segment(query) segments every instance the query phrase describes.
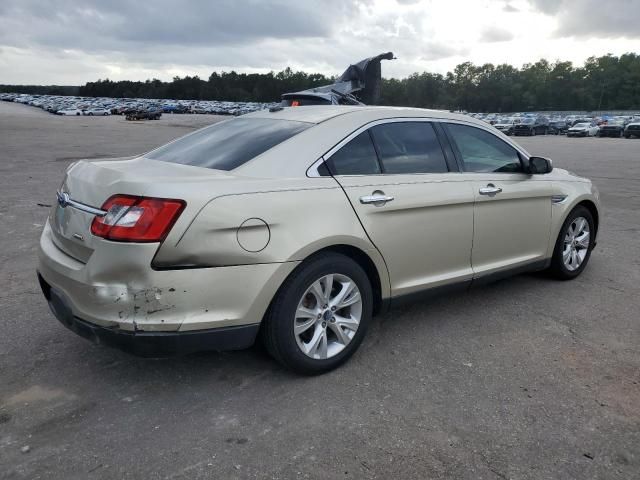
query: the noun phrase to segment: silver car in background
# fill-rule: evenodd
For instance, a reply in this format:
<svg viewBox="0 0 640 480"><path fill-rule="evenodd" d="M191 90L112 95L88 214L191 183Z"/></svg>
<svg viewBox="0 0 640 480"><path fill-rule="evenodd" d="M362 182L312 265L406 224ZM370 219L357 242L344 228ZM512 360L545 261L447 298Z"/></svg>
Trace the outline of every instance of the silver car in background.
<svg viewBox="0 0 640 480"><path fill-rule="evenodd" d="M456 287L464 288L515 273L545 269L560 279L573 279L584 270L595 243L600 220L598 192L590 181L553 167L548 159L532 156L489 124L466 116L419 109L355 106L310 106L266 110L212 125L136 158L77 162L68 168L40 240L38 274L44 294L55 316L71 330L95 342L114 345L136 354L153 356L196 351L246 348L260 337L271 354L286 367L305 374L321 373L340 365L358 349L373 315L399 299Z"/></svg>

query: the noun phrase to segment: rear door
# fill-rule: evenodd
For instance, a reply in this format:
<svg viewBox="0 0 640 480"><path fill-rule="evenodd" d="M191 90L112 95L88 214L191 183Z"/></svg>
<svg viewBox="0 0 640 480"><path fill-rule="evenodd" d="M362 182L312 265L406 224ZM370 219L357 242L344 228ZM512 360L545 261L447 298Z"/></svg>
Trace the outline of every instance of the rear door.
<svg viewBox="0 0 640 480"><path fill-rule="evenodd" d="M354 133L325 156L325 164L343 188L367 233L384 258L390 274L392 295L398 296L427 288L472 279L472 272L470 259L473 233L473 192L469 183L465 182L454 163L453 153L443 149L436 127L429 121L392 119L380 122Z"/></svg>
<svg viewBox="0 0 640 480"><path fill-rule="evenodd" d="M475 198L474 227L472 265L475 275L483 275L545 259L550 233L552 184L542 175L531 175L525 172L522 155L511 145L487 130L469 125L448 122L446 129L452 141L452 145L464 170L463 176L469 179Z"/></svg>

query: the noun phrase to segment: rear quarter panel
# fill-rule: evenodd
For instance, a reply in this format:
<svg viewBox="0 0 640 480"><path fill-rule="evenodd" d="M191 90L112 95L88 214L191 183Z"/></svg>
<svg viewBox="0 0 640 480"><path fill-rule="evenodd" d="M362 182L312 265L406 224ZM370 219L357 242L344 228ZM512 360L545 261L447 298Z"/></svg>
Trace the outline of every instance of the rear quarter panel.
<svg viewBox="0 0 640 480"><path fill-rule="evenodd" d="M364 251L375 264L382 283L383 298L388 296L389 286L386 267L380 254L370 241L342 190L332 177L312 179L297 180L298 187L224 195L214 198L201 209L181 236L170 243L165 241L157 254L153 264L160 267L193 266L208 267L290 262L303 260L312 254L324 248L336 245L349 245ZM250 251L243 247L239 239L245 234L254 235L263 239L264 247L261 243Z"/></svg>

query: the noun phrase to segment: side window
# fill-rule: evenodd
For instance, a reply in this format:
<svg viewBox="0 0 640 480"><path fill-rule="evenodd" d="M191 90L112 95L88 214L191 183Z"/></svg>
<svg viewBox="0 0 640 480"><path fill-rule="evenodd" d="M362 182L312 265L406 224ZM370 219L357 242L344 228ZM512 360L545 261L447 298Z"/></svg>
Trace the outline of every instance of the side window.
<svg viewBox="0 0 640 480"><path fill-rule="evenodd" d="M364 131L346 144L329 158L325 163L329 172L333 175L361 175L380 174L381 172L376 153L368 131ZM323 176L323 171L319 168L319 173Z"/></svg>
<svg viewBox="0 0 640 480"><path fill-rule="evenodd" d="M436 173L449 172L442 149L432 125L426 122L395 122L378 125L371 128L371 133L385 174Z"/></svg>
<svg viewBox="0 0 640 480"><path fill-rule="evenodd" d="M498 172L511 173L523 171L519 155L515 149L494 135L481 129L458 124L448 124L448 128L462 158L465 172Z"/></svg>

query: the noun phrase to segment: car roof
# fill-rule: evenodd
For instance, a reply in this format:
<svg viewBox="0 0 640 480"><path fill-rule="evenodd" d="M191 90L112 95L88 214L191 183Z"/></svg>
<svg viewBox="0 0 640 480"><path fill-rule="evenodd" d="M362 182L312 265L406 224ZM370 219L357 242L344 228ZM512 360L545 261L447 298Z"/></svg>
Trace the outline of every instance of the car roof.
<svg viewBox="0 0 640 480"><path fill-rule="evenodd" d="M414 118L440 120L450 120L478 127L501 137L528 157L528 153L486 122L465 115L451 113L447 111L399 107L349 106L319 106L284 107L275 111L264 110L242 116L245 118L269 118L283 120L307 122L314 124L312 128L308 128L235 169L233 174L256 177L293 176L305 175L311 163L317 160L355 131L372 122L389 119L400 119L407 120Z"/></svg>
<svg viewBox="0 0 640 480"><path fill-rule="evenodd" d="M422 117L457 120L483 125L484 123L467 115L451 113L447 111L404 107L370 106L324 105L316 106L282 107L273 112L266 109L245 115L245 117L262 118L269 118L305 122L318 124L339 116L348 115L355 115L368 121L373 121L386 118L417 117Z"/></svg>

